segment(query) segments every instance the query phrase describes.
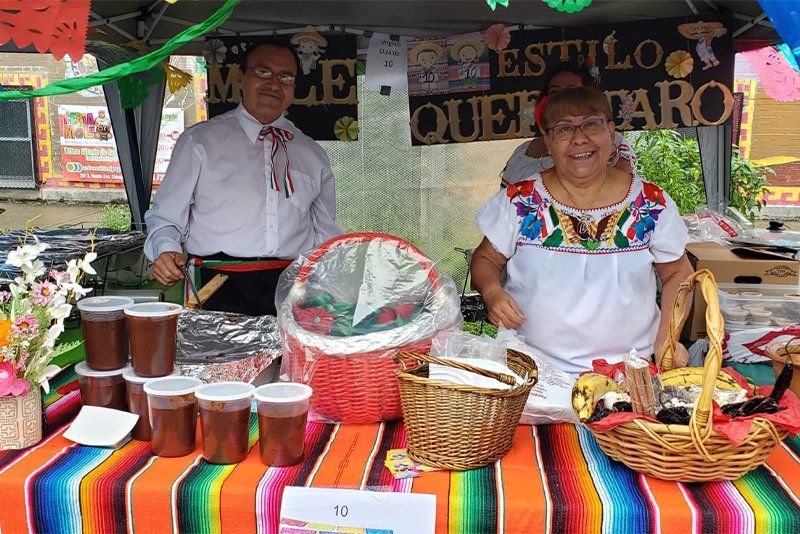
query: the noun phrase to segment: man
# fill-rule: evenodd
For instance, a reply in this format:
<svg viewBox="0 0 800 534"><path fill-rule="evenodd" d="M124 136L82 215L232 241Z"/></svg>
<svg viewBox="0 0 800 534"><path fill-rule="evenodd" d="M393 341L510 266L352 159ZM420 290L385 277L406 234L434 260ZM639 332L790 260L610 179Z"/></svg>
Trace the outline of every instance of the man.
<svg viewBox="0 0 800 534"><path fill-rule="evenodd" d="M274 297L278 276L299 253L311 249L341 232L335 223L335 200L334 179L328 158L322 148L282 115L293 101L298 64L294 51L284 45L268 42L249 49L240 66L241 103L236 109L189 128L178 139L164 180L145 219L148 229L145 252L154 264L154 276L161 283L171 285L184 278L184 250L201 261L200 276L203 284L220 271L230 277L205 304L203 308L258 315L275 314Z"/></svg>

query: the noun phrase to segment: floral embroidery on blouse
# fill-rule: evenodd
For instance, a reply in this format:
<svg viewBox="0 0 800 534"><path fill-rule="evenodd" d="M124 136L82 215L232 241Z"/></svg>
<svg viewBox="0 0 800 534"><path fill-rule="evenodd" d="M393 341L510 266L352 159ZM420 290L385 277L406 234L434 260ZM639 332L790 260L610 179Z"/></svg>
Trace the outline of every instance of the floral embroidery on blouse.
<svg viewBox="0 0 800 534"><path fill-rule="evenodd" d="M630 200L631 194L622 202L609 207L592 210L578 210L565 207L560 208L549 198L540 193L533 179L510 185L506 191L509 200L516 210L519 226L519 237L516 246L531 246L568 252L591 253L612 253L646 249L660 216L666 208L666 200L663 190L656 185L643 181L635 181L632 187L639 187L640 191Z"/></svg>

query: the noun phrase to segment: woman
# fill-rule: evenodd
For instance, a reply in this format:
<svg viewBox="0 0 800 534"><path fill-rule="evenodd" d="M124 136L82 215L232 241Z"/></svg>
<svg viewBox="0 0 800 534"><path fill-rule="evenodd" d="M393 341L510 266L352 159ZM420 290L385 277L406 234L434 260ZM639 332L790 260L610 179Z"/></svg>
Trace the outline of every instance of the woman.
<svg viewBox="0 0 800 534"><path fill-rule="evenodd" d="M471 265L474 285L483 296L491 323L517 329L527 342L552 358L564 370L574 373L590 369L592 360L600 357L616 363L634 347L645 357L655 352L658 361L668 332L669 313L660 314L656 301L656 274L662 282L662 309L671 310L681 282L693 271L683 250L688 236L675 204L661 188L608 164L614 145L615 131L608 102L601 91L580 86L561 91L551 98L544 113L544 143L554 162L554 167L497 193L478 214L477 223L485 237L476 250ZM689 355L684 350L676 356L676 366L685 366ZM508 280L501 286L500 273L506 268Z"/></svg>
<svg viewBox="0 0 800 534"><path fill-rule="evenodd" d="M527 179L540 172L553 166L552 158L548 154L542 137L538 137L527 143L524 143L517 148L509 159L500 175L502 187ZM554 67L545 79L543 89L536 107L536 122L541 130L541 115L547 104L547 100L563 89L573 87L597 87L597 82L585 65L572 62L562 62ZM615 136L613 149L609 160L610 164L632 175L635 174L636 159L633 151L627 143L623 135L617 132Z"/></svg>

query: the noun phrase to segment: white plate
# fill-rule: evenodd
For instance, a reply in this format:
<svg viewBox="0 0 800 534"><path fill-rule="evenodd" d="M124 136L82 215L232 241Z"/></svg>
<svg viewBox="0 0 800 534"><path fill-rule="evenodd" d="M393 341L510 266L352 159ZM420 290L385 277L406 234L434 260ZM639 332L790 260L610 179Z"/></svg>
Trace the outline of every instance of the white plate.
<svg viewBox="0 0 800 534"><path fill-rule="evenodd" d="M63 436L68 439L79 444L91 446L117 448L125 442L138 420L138 415L118 410L93 406L83 406L80 412Z"/></svg>

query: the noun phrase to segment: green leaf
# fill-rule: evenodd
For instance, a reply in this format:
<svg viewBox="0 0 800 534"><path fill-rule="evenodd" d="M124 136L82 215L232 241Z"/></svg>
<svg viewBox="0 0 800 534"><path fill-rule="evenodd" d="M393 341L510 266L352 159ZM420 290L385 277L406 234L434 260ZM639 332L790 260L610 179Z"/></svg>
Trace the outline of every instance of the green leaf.
<svg viewBox="0 0 800 534"><path fill-rule="evenodd" d="M626 207L620 216L619 221L618 219L617 225L618 227L622 227L626 221L627 221L630 216L630 211L628 207Z"/></svg>
<svg viewBox="0 0 800 534"><path fill-rule="evenodd" d="M619 248L629 248L629 241L626 236L621 233L618 229L615 235L614 240L615 245Z"/></svg>
<svg viewBox="0 0 800 534"><path fill-rule="evenodd" d="M587 240L585 241L581 241L581 245L585 248L589 250L595 250L600 246L600 242L599 241L591 240Z"/></svg>
<svg viewBox="0 0 800 534"><path fill-rule="evenodd" d="M555 232L548 237L542 244L545 247L555 247L560 246L563 242L563 235L562 231L559 227Z"/></svg>

